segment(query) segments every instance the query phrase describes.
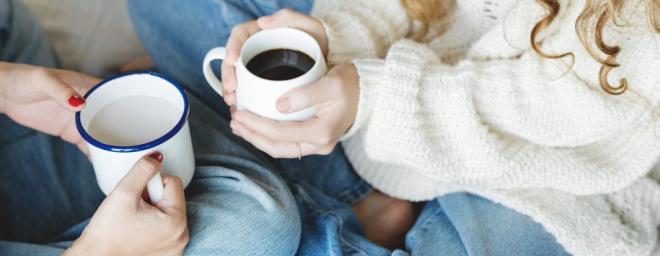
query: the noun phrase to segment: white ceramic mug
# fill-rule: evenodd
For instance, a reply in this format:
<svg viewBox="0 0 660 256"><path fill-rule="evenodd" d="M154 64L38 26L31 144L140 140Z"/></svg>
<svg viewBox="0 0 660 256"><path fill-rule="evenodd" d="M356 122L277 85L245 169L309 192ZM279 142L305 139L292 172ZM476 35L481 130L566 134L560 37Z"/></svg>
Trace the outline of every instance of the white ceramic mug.
<svg viewBox="0 0 660 256"><path fill-rule="evenodd" d="M181 178L184 187L190 183L194 172L194 158L190 133L187 119L189 111L188 99L183 89L174 82L158 74L147 72L119 76L105 80L94 87L85 95L86 104L82 110L76 114L76 124L79 132L88 145L90 158L93 165L97 181L102 190L107 196L140 158L155 151L161 152L164 156L161 172L170 175L175 175ZM151 202L157 202L162 198L163 184L160 172L149 181L147 188ZM136 122L150 119L152 122ZM152 120L168 120L161 122L154 122ZM120 145L114 144L124 140ZM131 119L133 123L126 123Z"/></svg>
<svg viewBox="0 0 660 256"><path fill-rule="evenodd" d="M237 83L236 96L236 106L238 110L247 110L260 116L280 121L300 121L312 117L317 109L311 107L294 113L284 114L278 111L276 107L276 102L280 96L292 89L310 84L324 75L327 70L325 59L318 43L312 36L300 30L289 28L278 28L258 32L249 37L243 44L239 57L235 64L235 71ZM288 49L300 51L311 57L315 62L312 68L301 76L288 80L268 80L251 73L246 67L247 63L258 54L272 49ZM212 60L223 60L225 56L225 47L217 47L208 52L203 63L203 72L207 81L214 90L222 96L222 84L213 72L211 65Z"/></svg>

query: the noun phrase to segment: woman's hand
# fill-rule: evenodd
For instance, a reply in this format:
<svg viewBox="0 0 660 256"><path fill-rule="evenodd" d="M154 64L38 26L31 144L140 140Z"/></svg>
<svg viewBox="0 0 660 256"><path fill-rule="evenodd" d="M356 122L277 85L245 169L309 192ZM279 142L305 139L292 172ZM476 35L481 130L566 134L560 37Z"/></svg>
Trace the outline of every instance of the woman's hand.
<svg viewBox="0 0 660 256"><path fill-rule="evenodd" d="M4 63L0 63L0 107L0 111L6 114L17 123L44 133L60 137L68 142L76 144L84 152L88 151L75 126L75 112L80 110L85 102L81 95L87 92L94 85L101 80L83 74L70 71L43 68L28 65Z"/></svg>
<svg viewBox="0 0 660 256"><path fill-rule="evenodd" d="M258 31L263 30L281 27L289 27L299 29L306 32L315 38L319 44L325 57L327 53L327 41L325 31L320 21L312 17L287 9L283 9L270 16L261 17L257 20L248 22L234 27L228 40L226 47L226 56L221 66L221 69L224 100L230 107L236 104L236 98L235 94L236 86L235 70L234 65L240 55L240 51L245 40Z"/></svg>
<svg viewBox="0 0 660 256"><path fill-rule="evenodd" d="M351 64L342 64L334 67L323 77L312 84L294 89L279 98L277 102L277 109L283 113L292 113L313 106L317 106L317 111L314 117L308 120L299 122L280 122L261 117L246 111L237 111L232 114L232 120L230 124L234 133L240 136L260 149L275 158L295 158L301 156L297 143L299 143L302 155L321 154L329 154L343 134L350 128L355 119L359 95L359 82L356 68Z"/></svg>
<svg viewBox="0 0 660 256"><path fill-rule="evenodd" d="M160 170L163 155L159 153L154 153L139 160L128 174L122 179L111 193L102 203L81 235L65 253L65 255L182 255L184 249L188 242L188 235L185 198L181 181L178 177L170 176L163 176L164 191L162 200L154 205L149 204L143 197L143 192L148 182Z"/></svg>

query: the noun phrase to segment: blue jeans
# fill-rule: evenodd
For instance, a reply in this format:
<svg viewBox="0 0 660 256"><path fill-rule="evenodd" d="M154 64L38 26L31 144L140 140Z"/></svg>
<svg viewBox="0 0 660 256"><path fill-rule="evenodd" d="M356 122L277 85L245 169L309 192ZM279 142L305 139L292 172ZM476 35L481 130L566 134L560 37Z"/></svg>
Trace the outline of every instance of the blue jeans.
<svg viewBox="0 0 660 256"><path fill-rule="evenodd" d="M366 240L350 206L371 191L371 187L356 175L339 145L329 156L309 156L299 160L272 160L288 182L296 200L302 222L302 237L298 252L299 255L511 255L566 255L563 249L543 227L526 216L483 198L465 193L451 194L426 202L414 226L406 236L405 249L390 251ZM186 84L206 84L202 74L201 65L205 53L213 47L224 46L233 26L274 12L287 7L307 14L311 9L314 0L293 1L281 0L207 0L189 1L167 0L129 0L129 10L137 31L159 70ZM195 87L195 93L219 113L226 113L227 109L220 97L207 86Z"/></svg>
<svg viewBox="0 0 660 256"><path fill-rule="evenodd" d="M186 255L293 255L298 247L301 231L301 225L294 199L283 179L275 171L273 164L254 148L231 134L227 120L194 96L190 95L191 109L189 118L196 161L196 170L194 178L186 190L190 242L185 251ZM96 183L91 165L84 155L74 146L55 138L18 125L0 113L0 255L59 255L77 238L104 197ZM26 63L51 67L57 67L55 55L36 23L19 0L0 0L0 54L2 61ZM195 91L196 86L186 88Z"/></svg>

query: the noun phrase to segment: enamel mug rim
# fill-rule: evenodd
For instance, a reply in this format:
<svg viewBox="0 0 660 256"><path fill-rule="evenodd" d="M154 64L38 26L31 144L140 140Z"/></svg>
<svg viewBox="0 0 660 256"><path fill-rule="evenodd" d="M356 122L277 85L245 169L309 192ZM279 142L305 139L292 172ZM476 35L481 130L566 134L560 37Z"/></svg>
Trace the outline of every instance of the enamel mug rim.
<svg viewBox="0 0 660 256"><path fill-rule="evenodd" d="M156 147L166 142L177 134L184 126L186 124L189 113L189 102L188 97L183 88L176 82L158 73L146 71L147 72L139 72L125 73L105 79L93 87L84 95L84 99L86 99L92 95L95 91L113 80L135 75L148 75L165 81L169 85L175 87L180 94L183 100L183 110L180 117L175 126L162 136L148 142L136 145L126 146L121 146L104 143L93 138L86 130L82 124L81 110L76 113L75 118L76 127L82 138L88 143L95 147L106 151L124 153L136 152L145 150Z"/></svg>

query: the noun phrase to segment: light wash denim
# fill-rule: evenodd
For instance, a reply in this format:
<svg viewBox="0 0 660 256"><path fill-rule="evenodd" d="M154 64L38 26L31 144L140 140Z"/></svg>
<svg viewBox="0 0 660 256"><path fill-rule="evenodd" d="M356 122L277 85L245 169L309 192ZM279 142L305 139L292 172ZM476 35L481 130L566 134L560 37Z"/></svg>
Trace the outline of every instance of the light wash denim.
<svg viewBox="0 0 660 256"><path fill-rule="evenodd" d="M201 102L191 93L190 98L191 108L189 122L191 129L197 167L194 178L185 192L187 202L190 242L185 251L187 255L293 255L298 247L301 231L301 225L294 199L284 181L276 172L272 163L253 147L231 134L227 121L209 106ZM104 197L96 183L91 164L74 146L55 138L18 125L4 115L0 115L0 255L58 255L77 238ZM3 61L27 63L55 68L58 64L52 49L33 18L19 0L0 0L0 55Z"/></svg>
<svg viewBox="0 0 660 256"><path fill-rule="evenodd" d="M406 236L405 249L391 251L369 242L364 236L360 226L350 207L373 189L357 176L344 155L342 148L338 146L329 156L311 156L298 160L274 160L287 180L298 205L302 222L302 238L297 255L533 255L566 255L563 249L543 227L526 216L483 198L465 193L450 194L424 203L421 213L414 226ZM213 47L224 46L233 26L274 12L282 8L289 8L305 13L310 12L313 0L292 1L280 0L203 0L191 1L169 0L129 0L129 10L136 28L147 50L153 59L158 70L186 84L206 84L201 69L204 54ZM194 93L220 113L227 114L227 107L209 87L194 87Z"/></svg>

